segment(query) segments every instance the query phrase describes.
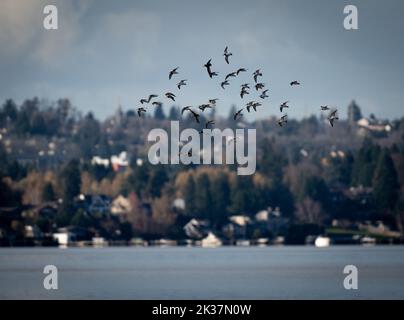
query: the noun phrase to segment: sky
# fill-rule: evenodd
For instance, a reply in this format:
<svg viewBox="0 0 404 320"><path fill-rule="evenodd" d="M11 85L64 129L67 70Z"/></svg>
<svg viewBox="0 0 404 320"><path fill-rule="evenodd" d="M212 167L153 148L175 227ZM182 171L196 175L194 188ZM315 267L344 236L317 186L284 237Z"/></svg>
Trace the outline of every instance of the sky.
<svg viewBox="0 0 404 320"><path fill-rule="evenodd" d="M365 116L372 113L381 118L397 118L403 116L404 86L404 40L404 2L400 0L276 0L220 0L193 1L189 0L120 0L116 1L98 0L0 0L0 102L10 97L20 104L24 99L36 96L50 100L66 97L83 113L91 111L101 119L113 114L120 103L124 110L139 108L139 100L151 94L159 94L166 110L173 104L162 95L169 90L178 96L176 106L199 105L211 98L219 98L217 114L227 115L232 104L240 108L250 100L259 99L253 88L249 96L241 100L239 93L241 83L252 82L252 72L260 67L263 74L262 80L269 90L269 97L257 113L248 114L249 119L279 115L279 104L286 100L290 101L289 117L301 118L319 113L320 105L329 105L339 108L341 117L345 117L347 105L355 98ZM53 3L58 9L59 30L44 30L43 25L43 7ZM344 30L344 7L349 4L357 5L359 30ZM248 72L231 81L231 85L224 90L219 86L225 75L240 67L248 68ZM221 75L212 81L203 66L212 57L213 69ZM224 62L223 51L227 45L232 54L229 66ZM169 80L168 71L178 66L180 74ZM188 85L178 90L175 84L182 79L188 80ZM291 88L289 82L296 79L303 85Z"/></svg>

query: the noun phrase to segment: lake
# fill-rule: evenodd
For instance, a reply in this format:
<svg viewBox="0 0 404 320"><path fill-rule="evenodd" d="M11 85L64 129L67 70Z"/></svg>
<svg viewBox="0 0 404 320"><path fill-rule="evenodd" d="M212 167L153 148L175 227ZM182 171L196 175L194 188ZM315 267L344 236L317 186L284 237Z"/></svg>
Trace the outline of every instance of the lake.
<svg viewBox="0 0 404 320"><path fill-rule="evenodd" d="M404 246L333 246L326 248L319 248L307 246L282 246L280 247L230 247L208 248L184 247L144 247L74 248L63 249L55 248L0 248L0 299L367 299L372 298L404 299ZM47 291L43 286L43 267L50 264L58 267L59 289ZM343 284L344 276L343 271L345 265L355 265L358 269L359 290L345 290Z"/></svg>

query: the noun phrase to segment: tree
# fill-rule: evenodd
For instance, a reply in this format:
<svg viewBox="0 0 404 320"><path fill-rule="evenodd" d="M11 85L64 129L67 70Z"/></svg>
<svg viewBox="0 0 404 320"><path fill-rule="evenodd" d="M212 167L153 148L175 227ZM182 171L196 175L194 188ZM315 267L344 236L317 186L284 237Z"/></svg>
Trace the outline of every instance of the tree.
<svg viewBox="0 0 404 320"><path fill-rule="evenodd" d="M212 198L211 194L209 177L205 172L197 176L195 187L196 185L196 191L194 200L195 204L196 213L198 217L207 219L212 220L213 217L211 208Z"/></svg>
<svg viewBox="0 0 404 320"><path fill-rule="evenodd" d="M315 201L308 197L307 197L297 204L296 209L296 216L297 220L301 223L322 225L325 220L325 216L322 210L320 203Z"/></svg>
<svg viewBox="0 0 404 320"><path fill-rule="evenodd" d="M168 180L168 176L166 170L163 165L157 165L151 173L151 175L146 188L148 196L149 195L153 198L162 196L161 195L161 191L164 186Z"/></svg>
<svg viewBox="0 0 404 320"><path fill-rule="evenodd" d="M170 108L169 115L169 120L179 120L180 118L180 113L177 107L173 106Z"/></svg>
<svg viewBox="0 0 404 320"><path fill-rule="evenodd" d="M54 189L52 183L48 182L43 186L42 193L41 197L43 202L47 202L55 200L55 194Z"/></svg>
<svg viewBox="0 0 404 320"><path fill-rule="evenodd" d="M12 189L4 180L3 182L3 176L1 172L0 173L0 207L6 207L17 206L21 204L21 193Z"/></svg>
<svg viewBox="0 0 404 320"><path fill-rule="evenodd" d="M91 225L92 227L92 221L90 217L88 215L83 209L79 209L75 214L71 220L71 225L84 228L89 228Z"/></svg>
<svg viewBox="0 0 404 320"><path fill-rule="evenodd" d="M227 207L229 203L230 199L230 188L227 175L221 171L211 184L211 195L212 199L211 208L213 220L214 223L220 224L224 223L228 215Z"/></svg>
<svg viewBox="0 0 404 320"><path fill-rule="evenodd" d="M87 159L91 158L94 153L94 148L98 143L100 139L100 125L98 121L94 117L92 113L88 113L79 125L79 127L75 139L79 146L82 156Z"/></svg>
<svg viewBox="0 0 404 320"><path fill-rule="evenodd" d="M350 124L354 124L359 120L362 118L361 110L354 100L349 104L348 109L348 121Z"/></svg>
<svg viewBox="0 0 404 320"><path fill-rule="evenodd" d="M315 176L310 176L305 178L301 192L300 197L301 202L306 198L310 198L315 201L321 203L325 209L331 207L329 202L330 198L328 187L324 180L322 178Z"/></svg>
<svg viewBox="0 0 404 320"><path fill-rule="evenodd" d="M387 149L384 149L381 153L379 157L373 179L373 191L377 206L382 209L392 210L396 206L399 194L399 184L397 178L397 173L395 169L393 161Z"/></svg>
<svg viewBox="0 0 404 320"><path fill-rule="evenodd" d="M140 197L145 193L146 186L147 186L150 175L149 165L145 164L140 165L134 164L132 165L133 171L133 172L128 178L127 182L127 186L126 188L128 192L133 191Z"/></svg>
<svg viewBox="0 0 404 320"><path fill-rule="evenodd" d="M79 163L77 159L73 159L66 165L61 174L62 198L63 202L62 209L62 213L66 215L71 215L74 209L74 198L80 194L81 186L81 176L80 172Z"/></svg>
<svg viewBox="0 0 404 320"><path fill-rule="evenodd" d="M16 120L17 119L18 111L17 106L13 100L11 99L7 99L3 105L2 115L3 114L6 120L7 119L8 119L12 121L12 122Z"/></svg>
<svg viewBox="0 0 404 320"><path fill-rule="evenodd" d="M376 166L381 150L379 146L372 143L371 139L365 139L355 159L353 168L352 173L352 184L357 186L362 185L366 187L372 186L372 182L373 176Z"/></svg>
<svg viewBox="0 0 404 320"><path fill-rule="evenodd" d="M231 201L230 212L234 214L239 214L252 213L255 204L255 200L254 185L251 176L237 176L236 181L231 190Z"/></svg>
<svg viewBox="0 0 404 320"><path fill-rule="evenodd" d="M154 117L155 119L159 120L163 120L165 119L165 115L163 109L161 105L159 105L155 108Z"/></svg>
<svg viewBox="0 0 404 320"><path fill-rule="evenodd" d="M275 150L275 146L273 141L271 141L266 137L261 143L261 152L262 154L261 159L259 162L259 168L258 168L261 172L272 180L274 184L280 183L282 180L282 167L284 163L285 165L285 160L281 154Z"/></svg>
<svg viewBox="0 0 404 320"><path fill-rule="evenodd" d="M196 216L195 198L196 192L196 188L194 179L192 175L193 174L189 174L185 185L185 192L184 197L186 208L187 215L192 216Z"/></svg>

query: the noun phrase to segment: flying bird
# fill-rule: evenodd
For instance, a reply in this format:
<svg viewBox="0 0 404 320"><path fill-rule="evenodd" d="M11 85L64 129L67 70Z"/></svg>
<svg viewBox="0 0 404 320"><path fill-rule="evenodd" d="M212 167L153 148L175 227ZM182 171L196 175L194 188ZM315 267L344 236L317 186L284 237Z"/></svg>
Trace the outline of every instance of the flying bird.
<svg viewBox="0 0 404 320"><path fill-rule="evenodd" d="M162 102L160 102L156 101L151 104L157 107L161 107L163 105Z"/></svg>
<svg viewBox="0 0 404 320"><path fill-rule="evenodd" d="M248 102L246 106L247 106L247 111L250 112L250 109L253 108L255 112L256 110L257 112L256 107L263 105L262 104L258 102L251 101L249 102Z"/></svg>
<svg viewBox="0 0 404 320"><path fill-rule="evenodd" d="M225 58L226 63L229 64L229 57L233 54L229 52L228 53L228 48L227 45L224 51L224 54L223 54Z"/></svg>
<svg viewBox="0 0 404 320"><path fill-rule="evenodd" d="M217 72L213 72L209 69L208 68L208 73L210 78L213 78L214 76L218 76L218 73Z"/></svg>
<svg viewBox="0 0 404 320"><path fill-rule="evenodd" d="M169 78L171 81L172 76L179 73L176 71L180 68L178 67L177 67L175 68L169 72Z"/></svg>
<svg viewBox="0 0 404 320"><path fill-rule="evenodd" d="M206 122L205 125L205 129L208 129L209 125L212 125L216 122L214 120L210 120ZM200 132L202 135L203 131L203 130L201 130Z"/></svg>
<svg viewBox="0 0 404 320"><path fill-rule="evenodd" d="M246 89L250 89L249 84L247 83L243 84L241 86L242 90L243 88Z"/></svg>
<svg viewBox="0 0 404 320"><path fill-rule="evenodd" d="M141 117L142 116L142 112L145 113L146 112L145 108L141 107L140 106L137 110L138 116Z"/></svg>
<svg viewBox="0 0 404 320"><path fill-rule="evenodd" d="M224 80L226 81L221 82L221 85L222 89L225 89L225 86L230 84L228 80Z"/></svg>
<svg viewBox="0 0 404 320"><path fill-rule="evenodd" d="M184 115L182 114L186 111L192 111L191 107L192 108L191 106L185 106L187 107L183 107L181 111L181 115Z"/></svg>
<svg viewBox="0 0 404 320"><path fill-rule="evenodd" d="M205 127L206 129L210 126L208 125L212 125L215 124L215 120L210 120L205 123Z"/></svg>
<svg viewBox="0 0 404 320"><path fill-rule="evenodd" d="M270 97L266 94L268 91L268 89L267 89L263 91L260 96L261 99L266 99L264 98Z"/></svg>
<svg viewBox="0 0 404 320"><path fill-rule="evenodd" d="M333 110L331 113L330 111L329 118L334 117L337 115L338 110L337 109Z"/></svg>
<svg viewBox="0 0 404 320"><path fill-rule="evenodd" d="M278 124L281 128L283 125L283 124L287 123L287 115L283 115L278 121Z"/></svg>
<svg viewBox="0 0 404 320"><path fill-rule="evenodd" d="M233 120L237 120L238 117L242 117L243 116L242 112L243 108L239 110L235 113L233 118L235 119Z"/></svg>
<svg viewBox="0 0 404 320"><path fill-rule="evenodd" d="M260 70L261 69L257 69L253 74L254 80L256 84L257 82L257 80L258 76L262 76L262 74Z"/></svg>
<svg viewBox="0 0 404 320"><path fill-rule="evenodd" d="M180 90L181 86L185 86L186 85L186 81L188 80L182 80L177 84L178 90L179 88Z"/></svg>
<svg viewBox="0 0 404 320"><path fill-rule="evenodd" d="M238 76L240 72L245 72L248 70L244 68L239 68L236 72L236 73Z"/></svg>
<svg viewBox="0 0 404 320"><path fill-rule="evenodd" d="M140 102L141 104L146 103L150 103L151 99L154 99L152 98L158 97L158 95L152 94L150 95L149 95L147 99L144 98L140 100Z"/></svg>
<svg viewBox="0 0 404 320"><path fill-rule="evenodd" d="M207 60L209 61L203 66L206 67L208 69L210 69L212 65L211 63L211 59Z"/></svg>
<svg viewBox="0 0 404 320"><path fill-rule="evenodd" d="M287 102L283 102L280 106L280 112L283 112L284 107L285 108L289 108L289 106L287 105L289 101L285 101Z"/></svg>
<svg viewBox="0 0 404 320"><path fill-rule="evenodd" d="M326 111L331 109L326 105L324 106L320 106L321 110L322 111Z"/></svg>
<svg viewBox="0 0 404 320"><path fill-rule="evenodd" d="M257 91L264 88L266 86L262 83L257 83L255 86L256 91Z"/></svg>
<svg viewBox="0 0 404 320"><path fill-rule="evenodd" d="M292 81L291 83L290 81L290 86L299 85L300 85L300 82L296 81Z"/></svg>
<svg viewBox="0 0 404 320"><path fill-rule="evenodd" d="M225 78L226 81L229 77L236 77L237 72L236 74L236 72L232 72L228 74L227 74Z"/></svg>
<svg viewBox="0 0 404 320"><path fill-rule="evenodd" d="M243 98L244 96L245 95L250 93L243 87L240 93L240 97Z"/></svg>
<svg viewBox="0 0 404 320"><path fill-rule="evenodd" d="M189 112L190 111L194 118L197 123L200 123L199 117L200 115L192 110L190 108Z"/></svg>
<svg viewBox="0 0 404 320"><path fill-rule="evenodd" d="M338 109L334 110L329 114L328 119L330 123L330 124L333 128L334 125L334 121L336 120L339 120L339 118L337 114L338 110L336 110Z"/></svg>
<svg viewBox="0 0 404 320"><path fill-rule="evenodd" d="M216 98L214 99L210 99L209 102L210 104L215 105L216 105L216 101L220 99Z"/></svg>
<svg viewBox="0 0 404 320"><path fill-rule="evenodd" d="M209 77L212 78L214 76L218 76L218 73L216 72L212 72L211 68L212 66L211 59L209 59L209 60L204 66L207 70Z"/></svg>
<svg viewBox="0 0 404 320"><path fill-rule="evenodd" d="M166 97L174 101L175 101L175 96L176 98L175 94L171 93L172 92L167 92L165 95Z"/></svg>
<svg viewBox="0 0 404 320"><path fill-rule="evenodd" d="M334 122L335 120L339 120L340 119L336 116L332 117L327 119L329 120L331 126L333 127L334 126Z"/></svg>
<svg viewBox="0 0 404 320"><path fill-rule="evenodd" d="M203 104L198 107L203 113L206 108L211 108L213 107L209 104Z"/></svg>

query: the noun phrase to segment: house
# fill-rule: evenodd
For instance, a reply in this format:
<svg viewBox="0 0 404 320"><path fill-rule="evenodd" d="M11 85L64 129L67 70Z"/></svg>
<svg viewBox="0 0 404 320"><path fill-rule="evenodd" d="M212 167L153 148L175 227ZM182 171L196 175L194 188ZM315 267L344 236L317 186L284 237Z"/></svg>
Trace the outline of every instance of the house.
<svg viewBox="0 0 404 320"><path fill-rule="evenodd" d="M53 234L53 238L58 242L59 246L66 246L70 244L74 241L76 240L76 235L73 233L64 228L63 229L63 230L61 229L56 233Z"/></svg>
<svg viewBox="0 0 404 320"><path fill-rule="evenodd" d="M131 211L133 207L129 199L123 196L124 195L118 195L112 202L110 207L110 211L112 215L121 216L119 217L125 218L130 211Z"/></svg>
<svg viewBox="0 0 404 320"><path fill-rule="evenodd" d="M374 134L372 135L384 136L390 132L391 132L392 128L391 124L386 120L381 120L377 119L373 116L369 117L371 118L362 118L356 122L359 128L358 133L358 134L362 136L366 136L369 133Z"/></svg>
<svg viewBox="0 0 404 320"><path fill-rule="evenodd" d="M108 158L104 158L97 156L93 156L92 161L91 159L91 164L94 165L98 165L106 167L106 168L109 167L110 163L110 160Z"/></svg>
<svg viewBox="0 0 404 320"><path fill-rule="evenodd" d="M24 236L27 238L31 238L38 239L43 237L43 235L40 229L35 225L34 226L30 225L26 225L25 228L24 232Z"/></svg>
<svg viewBox="0 0 404 320"><path fill-rule="evenodd" d="M180 210L185 210L185 200L182 198L176 198L173 202L173 208Z"/></svg>
<svg viewBox="0 0 404 320"><path fill-rule="evenodd" d="M111 165L114 171L120 171L124 169L129 166L129 161L128 156L126 151L122 151L119 155L113 155L111 158Z"/></svg>
<svg viewBox="0 0 404 320"><path fill-rule="evenodd" d="M222 241L215 235L211 232L210 231L206 237L202 239L201 244L202 247L217 247L222 245Z"/></svg>
<svg viewBox="0 0 404 320"><path fill-rule="evenodd" d="M229 223L224 226L222 231L225 235L226 234L229 239L240 238L246 238L247 234L247 229L250 224L251 224L251 220L248 216L242 215L234 215L229 217Z"/></svg>
<svg viewBox="0 0 404 320"><path fill-rule="evenodd" d="M255 226L260 230L262 234L266 234L269 231L274 234L277 234L282 231L286 226L288 222L287 218L283 217L279 207L272 209L272 207L267 208L269 209L259 211L255 216Z"/></svg>
<svg viewBox="0 0 404 320"><path fill-rule="evenodd" d="M206 236L209 232L210 223L208 221L204 220L200 220L193 218L183 227L184 230L186 235L190 238L195 239L201 239Z"/></svg>
<svg viewBox="0 0 404 320"><path fill-rule="evenodd" d="M87 195L81 194L78 198L78 206L82 208L91 214L95 214L97 213L105 215L110 213L111 202L111 198L105 195Z"/></svg>

